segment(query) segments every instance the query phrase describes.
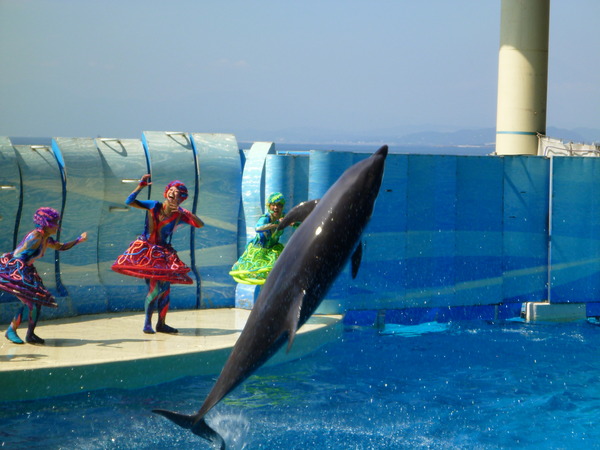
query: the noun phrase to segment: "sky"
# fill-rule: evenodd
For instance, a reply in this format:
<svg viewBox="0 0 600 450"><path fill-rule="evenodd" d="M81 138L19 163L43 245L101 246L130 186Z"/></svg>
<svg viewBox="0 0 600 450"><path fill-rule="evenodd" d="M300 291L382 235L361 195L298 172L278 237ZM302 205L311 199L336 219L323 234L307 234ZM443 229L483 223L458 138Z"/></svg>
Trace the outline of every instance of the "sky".
<svg viewBox="0 0 600 450"><path fill-rule="evenodd" d="M224 0L0 0L0 136L140 138L143 131L167 131L233 133L240 140L276 140L292 133L310 138L325 133L374 135L392 130L401 134L427 130L440 131L496 127L496 116L501 0L344 0L262 1ZM600 129L600 34L597 29L600 6L599 0L551 0L547 126L569 129L582 127Z"/></svg>

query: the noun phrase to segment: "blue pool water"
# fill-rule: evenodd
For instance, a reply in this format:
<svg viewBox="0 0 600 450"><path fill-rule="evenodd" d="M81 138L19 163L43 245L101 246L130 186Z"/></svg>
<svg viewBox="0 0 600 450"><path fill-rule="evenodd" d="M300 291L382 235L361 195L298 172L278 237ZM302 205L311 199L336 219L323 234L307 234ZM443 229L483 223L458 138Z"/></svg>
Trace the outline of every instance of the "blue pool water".
<svg viewBox="0 0 600 450"><path fill-rule="evenodd" d="M367 328L347 329L340 340L325 346L302 360L262 369L229 396L209 414L209 421L224 437L230 448L243 449L308 448L331 449L395 449L592 448L600 446L600 361L598 349L600 325L590 322L571 324L529 324L511 321L492 323L478 321L446 324L424 324L417 327L388 326L381 332ZM0 446L11 448L127 449L150 448L209 448L203 441L149 411L153 408L166 408L190 413L196 410L213 384L213 378L194 377L158 386L132 391L109 390L37 401L0 404Z"/></svg>

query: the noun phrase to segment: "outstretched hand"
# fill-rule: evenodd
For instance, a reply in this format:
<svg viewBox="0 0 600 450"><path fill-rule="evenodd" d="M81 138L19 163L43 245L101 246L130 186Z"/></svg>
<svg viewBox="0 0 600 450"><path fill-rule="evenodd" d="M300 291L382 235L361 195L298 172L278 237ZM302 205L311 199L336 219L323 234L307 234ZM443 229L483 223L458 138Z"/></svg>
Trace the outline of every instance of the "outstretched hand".
<svg viewBox="0 0 600 450"><path fill-rule="evenodd" d="M149 180L151 179L151 175L150 174L146 174L142 176L139 183L142 187L143 186L151 185L153 183Z"/></svg>
<svg viewBox="0 0 600 450"><path fill-rule="evenodd" d="M78 238L78 242L85 242L87 239L87 232L83 232Z"/></svg>

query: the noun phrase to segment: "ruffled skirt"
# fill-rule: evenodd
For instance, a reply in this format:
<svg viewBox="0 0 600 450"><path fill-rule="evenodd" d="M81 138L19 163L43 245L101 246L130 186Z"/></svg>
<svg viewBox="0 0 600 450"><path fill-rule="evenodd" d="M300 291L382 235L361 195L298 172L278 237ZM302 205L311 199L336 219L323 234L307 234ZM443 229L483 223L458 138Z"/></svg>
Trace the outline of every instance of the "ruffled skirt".
<svg viewBox="0 0 600 450"><path fill-rule="evenodd" d="M267 277L285 246L279 243L270 248L266 248L255 244L254 242L249 242L244 252L233 266L229 273L236 282L244 284L255 285L263 285Z"/></svg>
<svg viewBox="0 0 600 450"><path fill-rule="evenodd" d="M5 253L0 258L0 289L16 296L28 299L34 303L44 306L57 307L55 299L45 287L40 276L34 266L25 264L22 260L14 257L12 253Z"/></svg>
<svg viewBox="0 0 600 450"><path fill-rule="evenodd" d="M150 243L146 240L138 238L130 244L129 248L119 257L111 267L113 271L138 278L150 279L169 282L175 284L192 284L193 280L187 275L191 269L184 263L179 258L176 251L169 245L164 246Z"/></svg>

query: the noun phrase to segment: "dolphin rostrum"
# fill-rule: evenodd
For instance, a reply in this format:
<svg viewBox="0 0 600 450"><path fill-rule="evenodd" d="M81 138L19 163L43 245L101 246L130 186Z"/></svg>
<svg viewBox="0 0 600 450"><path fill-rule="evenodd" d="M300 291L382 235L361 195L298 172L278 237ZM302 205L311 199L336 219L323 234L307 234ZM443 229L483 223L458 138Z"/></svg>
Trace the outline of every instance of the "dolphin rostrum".
<svg viewBox="0 0 600 450"><path fill-rule="evenodd" d="M291 237L266 280L244 327L215 384L197 413L189 415L158 409L152 410L224 449L225 443L221 436L205 422L205 415L225 396L246 379L288 341L288 352L293 342L297 331L315 311L352 253L352 274L354 278L360 264L361 251L360 238L370 218L381 184L388 147L383 145L377 152L347 169L320 200L307 201L293 208L280 223L279 230L295 222L303 222Z"/></svg>

